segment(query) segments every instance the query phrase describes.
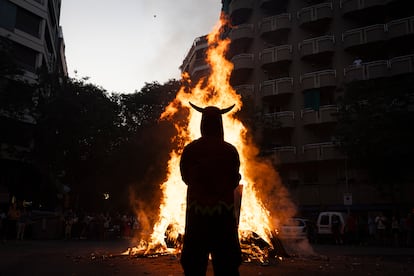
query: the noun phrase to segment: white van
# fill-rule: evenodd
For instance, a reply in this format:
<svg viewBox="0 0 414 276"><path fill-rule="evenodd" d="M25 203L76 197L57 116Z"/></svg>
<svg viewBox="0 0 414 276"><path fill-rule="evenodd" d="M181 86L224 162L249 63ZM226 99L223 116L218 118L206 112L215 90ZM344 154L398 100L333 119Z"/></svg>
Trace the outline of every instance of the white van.
<svg viewBox="0 0 414 276"><path fill-rule="evenodd" d="M317 221L317 233L320 235L331 235L332 233L332 217L334 216L338 216L341 223L341 233L343 233L344 228L346 220L346 213L341 212L327 211L325 212L320 212Z"/></svg>

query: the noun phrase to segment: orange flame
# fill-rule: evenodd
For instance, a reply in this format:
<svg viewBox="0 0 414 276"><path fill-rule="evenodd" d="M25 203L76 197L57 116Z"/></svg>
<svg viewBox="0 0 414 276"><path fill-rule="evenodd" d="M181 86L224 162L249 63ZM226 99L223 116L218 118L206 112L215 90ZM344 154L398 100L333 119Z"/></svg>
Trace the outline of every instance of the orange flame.
<svg viewBox="0 0 414 276"><path fill-rule="evenodd" d="M289 199L288 193L279 180L279 176L272 166L270 161L257 159L258 149L248 138L245 126L233 116L238 111L242 108L241 98L230 85L230 78L234 65L224 57L230 43L230 38L221 39L221 29L228 23L222 15L219 21L207 38L209 46L207 53L207 58L211 71L206 83L204 78L190 91L184 86L182 86L174 101L170 103L160 119L172 119L175 114L184 108L188 109L187 124L183 126L178 122L174 121L182 146L170 153L167 180L161 186L163 197L161 202L159 218L155 225L146 249L148 251L166 250L164 238L167 227L172 224L178 233L184 233L186 200L186 185L182 182L179 167L180 156L184 145L199 137L201 114L190 108L189 101L201 107L212 105L222 108L236 104L230 113L223 114L224 139L236 147L240 155L241 164L240 171L242 176L243 194L241 206L239 228L241 233L245 230L254 232L268 242L270 241L270 232L278 227L281 216L290 217L294 214L295 208ZM183 79L189 81L189 74L183 73ZM274 211L277 216L270 216ZM261 197L257 196L260 190Z"/></svg>

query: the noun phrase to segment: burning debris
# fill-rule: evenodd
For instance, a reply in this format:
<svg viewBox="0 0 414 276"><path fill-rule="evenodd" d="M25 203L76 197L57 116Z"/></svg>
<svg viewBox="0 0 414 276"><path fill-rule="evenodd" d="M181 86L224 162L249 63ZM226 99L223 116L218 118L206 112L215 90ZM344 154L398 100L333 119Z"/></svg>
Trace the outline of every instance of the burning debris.
<svg viewBox="0 0 414 276"><path fill-rule="evenodd" d="M288 256L275 231L278 227L281 220L293 216L296 211L287 191L270 161L258 159L258 150L249 137L248 132L242 122L235 118L234 114L242 108L241 96L237 94L230 84L230 78L233 67L232 63L224 58L231 39L223 38L222 30L226 28L228 23L223 15L219 22L214 29L208 36L209 47L206 60L210 66L211 72L209 76L201 80L194 87L190 84L184 85L162 115L160 119L171 120L174 124L178 133L176 139L181 142L179 147L171 152L166 180L161 186L162 198L159 210L158 219L152 229L152 233L139 241L137 247L128 249L124 254L140 256L155 256L161 254L179 254L181 247L185 224L186 186L182 181L179 168L180 156L185 145L200 136L199 123L202 115L190 108L190 101L199 106L219 106L223 107L235 105L233 109L223 116L223 126L225 130L225 140L235 146L240 155L240 172L242 176L240 183L243 190L236 189L235 201L238 206L239 229L244 260L249 262L256 261L263 264L279 260L284 257ZM182 115L182 110L186 110L187 117L184 121L178 119L178 114ZM137 210L137 214L143 213ZM184 73L183 78L187 79Z"/></svg>

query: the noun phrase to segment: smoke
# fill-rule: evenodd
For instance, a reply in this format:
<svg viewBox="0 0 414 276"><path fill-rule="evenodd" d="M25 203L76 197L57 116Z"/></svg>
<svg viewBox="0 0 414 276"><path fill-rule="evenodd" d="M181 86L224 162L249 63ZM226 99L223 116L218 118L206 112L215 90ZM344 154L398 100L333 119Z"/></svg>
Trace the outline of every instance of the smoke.
<svg viewBox="0 0 414 276"><path fill-rule="evenodd" d="M158 217L159 213L159 209L154 207L150 202L150 200L145 200L139 199L136 195L135 189L131 185L129 194L130 198L129 198L131 206L133 209L138 222L138 230L134 234L133 240L132 242L136 244L137 242L144 241L149 241L152 233L153 226Z"/></svg>
<svg viewBox="0 0 414 276"><path fill-rule="evenodd" d="M274 229L278 229L280 227L280 223L294 216L297 212L297 207L293 202L287 189L283 184L277 171L269 159L261 158L258 155L259 151L250 138L246 138L246 147L244 147L244 154L250 164L245 169L246 175L254 184L256 192L271 215L273 227Z"/></svg>
<svg viewBox="0 0 414 276"><path fill-rule="evenodd" d="M204 0L190 1L186 0L166 1L157 1L151 0L146 2L145 9L150 16L148 24L152 31L150 35L151 45L156 49L156 53L149 58L142 67L145 71L152 72L153 76L159 79L164 80L174 77L178 78L180 74L179 67L195 38L207 34L211 29L219 17L220 11L219 1L215 0Z"/></svg>

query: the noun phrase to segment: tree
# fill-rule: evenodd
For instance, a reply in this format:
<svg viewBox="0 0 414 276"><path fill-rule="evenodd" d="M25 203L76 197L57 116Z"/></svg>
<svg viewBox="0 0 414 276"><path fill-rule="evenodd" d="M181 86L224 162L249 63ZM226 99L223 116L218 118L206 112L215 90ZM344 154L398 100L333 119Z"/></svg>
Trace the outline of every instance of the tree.
<svg viewBox="0 0 414 276"><path fill-rule="evenodd" d="M103 198L104 193L110 195L111 206L118 209L127 209L129 202L129 190L132 185L138 192L140 197L152 199L156 198L160 182L165 175L165 168L170 147L170 139L174 134L174 128L166 122L160 122L158 118L169 101L174 98L179 86L179 82L172 80L163 85L156 82L147 84L139 91L133 94L117 94L109 95L103 88L87 83L87 79L68 79L60 85L50 87L50 78L45 78L48 89L53 91L52 96L41 101L36 148L36 156L44 171L51 173L60 183L68 185L72 189L71 193L77 200L77 205L87 209L103 209L106 203Z"/></svg>
<svg viewBox="0 0 414 276"><path fill-rule="evenodd" d="M342 149L347 155L351 163L356 167L367 171L374 183L381 186L400 183L410 177L410 159L414 153L412 142L414 138L414 133L411 128L414 124L414 81L411 75L360 82L353 82L346 86L345 95L338 116L336 135Z"/></svg>
<svg viewBox="0 0 414 276"><path fill-rule="evenodd" d="M104 89L91 84L86 83L82 80L67 79L58 87L54 87L54 96L44 99L39 107L40 116L37 125L37 133L35 157L42 170L48 173L52 179L56 179L63 184L70 186L74 194L78 196L82 195L82 204L88 205L88 203L95 204L103 194L109 184L105 180L105 176L110 164L111 157L117 148L120 134L120 128L121 124L119 114L119 105L109 97Z"/></svg>

